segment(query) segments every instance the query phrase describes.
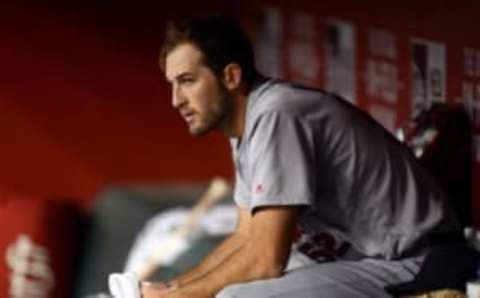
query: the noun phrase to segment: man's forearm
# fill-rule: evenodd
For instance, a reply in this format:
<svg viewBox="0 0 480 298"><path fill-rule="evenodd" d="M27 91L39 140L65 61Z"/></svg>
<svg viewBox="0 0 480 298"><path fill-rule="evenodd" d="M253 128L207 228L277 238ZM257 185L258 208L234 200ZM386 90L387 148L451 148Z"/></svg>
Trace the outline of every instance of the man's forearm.
<svg viewBox="0 0 480 298"><path fill-rule="evenodd" d="M281 275L283 271L283 267L274 268L264 265L268 263L256 252L256 248L248 244L246 244L225 259L219 264L208 272L184 285L179 287L179 297L213 298L217 293L227 285L261 279L272 278Z"/></svg>
<svg viewBox="0 0 480 298"><path fill-rule="evenodd" d="M189 282L195 279L199 278L226 260L230 256L240 249L244 245L246 241L246 236L242 235L238 233L233 233L211 252L207 257L203 259L201 263L192 269L185 273L180 275L168 283L175 284L179 286L184 285Z"/></svg>
<svg viewBox="0 0 480 298"><path fill-rule="evenodd" d="M278 206L276 207L266 207L258 210L252 217L241 209L240 214L240 221L237 238L231 238L232 243L226 242L225 247L235 247L224 254L219 253L222 257L221 261L206 262L210 265L202 268L202 273L188 282L172 288L166 292L160 293L153 292L149 297L156 297L175 298L213 298L216 294L227 286L251 281L278 277L282 275L291 250L291 246L298 216L298 208ZM218 249L223 250L223 245ZM215 259L215 254L211 255Z"/></svg>

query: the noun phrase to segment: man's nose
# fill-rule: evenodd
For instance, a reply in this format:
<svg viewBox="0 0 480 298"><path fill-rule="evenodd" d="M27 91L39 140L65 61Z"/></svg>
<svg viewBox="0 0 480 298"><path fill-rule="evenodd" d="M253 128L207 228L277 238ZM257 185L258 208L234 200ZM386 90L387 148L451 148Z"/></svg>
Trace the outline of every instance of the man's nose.
<svg viewBox="0 0 480 298"><path fill-rule="evenodd" d="M177 109L185 102L185 98L184 96L179 89L179 88L174 87L172 90L172 106L176 109Z"/></svg>

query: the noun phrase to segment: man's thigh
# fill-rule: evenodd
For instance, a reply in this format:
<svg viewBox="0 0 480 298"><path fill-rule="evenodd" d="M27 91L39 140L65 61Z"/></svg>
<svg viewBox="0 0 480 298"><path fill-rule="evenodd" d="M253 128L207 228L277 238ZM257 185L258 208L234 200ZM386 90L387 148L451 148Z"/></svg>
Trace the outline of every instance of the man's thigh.
<svg viewBox="0 0 480 298"><path fill-rule="evenodd" d="M371 298L390 297L384 290L385 285L399 283L413 279L419 268L419 259L411 259L400 261L389 261L369 259L364 259L359 261L339 261L304 267L289 271L279 278L252 282L228 286L219 293L215 298L291 298L326 298L346 298L359 297Z"/></svg>

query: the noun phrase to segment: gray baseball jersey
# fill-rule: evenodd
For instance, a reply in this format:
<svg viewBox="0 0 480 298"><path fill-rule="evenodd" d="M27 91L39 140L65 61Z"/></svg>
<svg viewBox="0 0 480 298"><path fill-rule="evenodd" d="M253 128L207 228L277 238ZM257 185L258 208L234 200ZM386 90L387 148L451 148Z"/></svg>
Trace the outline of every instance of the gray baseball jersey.
<svg viewBox="0 0 480 298"><path fill-rule="evenodd" d="M339 238L352 244L356 250L367 256L393 259L418 253L423 247L429 234L449 230L455 226L454 217L446 206L443 194L423 168L418 165L408 148L399 143L382 127L367 115L340 98L322 91L304 88L274 79L265 79L255 85L248 97L245 128L242 139L231 138L231 143L236 173L234 200L239 207L251 210L263 206L297 205L304 206L299 223L300 230L309 233L328 230Z"/></svg>

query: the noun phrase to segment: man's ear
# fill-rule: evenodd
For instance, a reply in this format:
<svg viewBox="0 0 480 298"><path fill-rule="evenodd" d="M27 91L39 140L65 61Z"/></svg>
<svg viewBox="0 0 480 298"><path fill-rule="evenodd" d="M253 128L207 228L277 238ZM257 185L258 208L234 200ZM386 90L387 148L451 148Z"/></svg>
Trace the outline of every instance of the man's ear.
<svg viewBox="0 0 480 298"><path fill-rule="evenodd" d="M225 88L230 91L237 89L241 84L242 82L242 70L240 66L236 63L230 63L224 67L223 74L223 80Z"/></svg>

